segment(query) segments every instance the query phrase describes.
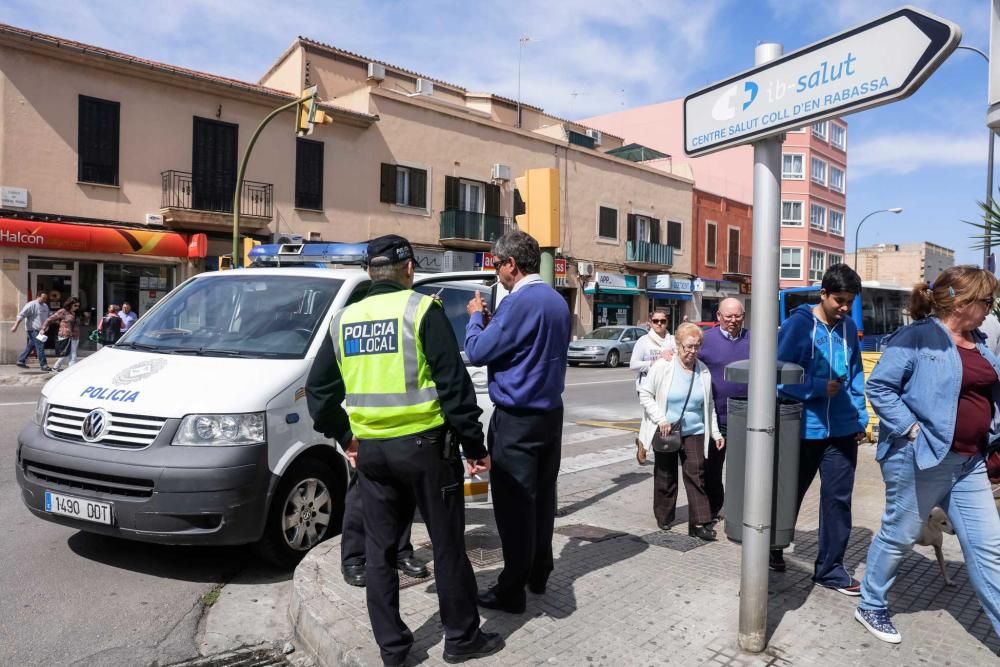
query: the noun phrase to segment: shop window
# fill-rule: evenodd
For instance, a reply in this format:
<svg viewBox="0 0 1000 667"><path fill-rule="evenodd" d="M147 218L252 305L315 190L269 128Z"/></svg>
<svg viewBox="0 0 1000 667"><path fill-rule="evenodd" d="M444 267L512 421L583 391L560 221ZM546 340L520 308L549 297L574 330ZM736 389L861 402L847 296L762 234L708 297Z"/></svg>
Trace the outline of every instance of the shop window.
<svg viewBox="0 0 1000 667"><path fill-rule="evenodd" d="M132 306L132 310L141 316L173 288L173 268L169 266L159 266L104 263L104 310L111 304L120 306L126 302Z"/></svg>
<svg viewBox="0 0 1000 667"><path fill-rule="evenodd" d="M324 143L298 137L296 144L295 207L303 209L323 210L323 202Z"/></svg>
<svg viewBox="0 0 1000 667"><path fill-rule="evenodd" d="M78 180L82 182L117 186L119 182L119 141L120 103L80 95L79 99L78 120Z"/></svg>

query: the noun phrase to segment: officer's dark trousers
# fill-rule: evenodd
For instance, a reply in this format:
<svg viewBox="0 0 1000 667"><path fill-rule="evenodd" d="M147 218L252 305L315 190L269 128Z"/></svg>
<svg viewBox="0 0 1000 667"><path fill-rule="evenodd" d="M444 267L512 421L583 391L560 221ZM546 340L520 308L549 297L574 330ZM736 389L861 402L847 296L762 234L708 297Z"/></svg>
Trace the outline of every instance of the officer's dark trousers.
<svg viewBox="0 0 1000 667"><path fill-rule="evenodd" d="M343 566L363 566L365 562L365 536L363 510L363 504L358 484L358 475L353 473L345 498L345 508L341 542L342 555L341 560ZM413 518L412 513L400 537L397 549L397 559L413 557L413 547L411 543L411 526Z"/></svg>
<svg viewBox="0 0 1000 667"><path fill-rule="evenodd" d="M399 615L399 582L395 563L400 537L413 517L414 505L419 508L433 545L435 582L447 650L462 649L478 638L479 618L476 600L476 580L465 550L464 475L460 459L442 460L444 429L437 429L419 435L395 439L360 441L358 453L359 487L362 497L366 543L367 604L373 631L384 661L391 664L401 663L413 642L413 636Z"/></svg>
<svg viewBox="0 0 1000 667"><path fill-rule="evenodd" d="M543 588L553 568L552 538L556 508L556 484L560 464L563 408L543 412L507 409L497 406L492 416L488 436L488 443L492 461L490 475L495 517L502 545L504 568L498 579L495 594L504 601L519 602L525 598L524 586L529 583L534 587Z"/></svg>

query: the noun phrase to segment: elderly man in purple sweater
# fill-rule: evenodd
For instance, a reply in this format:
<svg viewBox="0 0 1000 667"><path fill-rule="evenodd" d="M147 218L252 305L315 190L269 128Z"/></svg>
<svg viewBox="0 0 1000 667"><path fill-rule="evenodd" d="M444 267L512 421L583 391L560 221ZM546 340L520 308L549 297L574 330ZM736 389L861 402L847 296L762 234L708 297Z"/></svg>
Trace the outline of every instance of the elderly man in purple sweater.
<svg viewBox="0 0 1000 667"><path fill-rule="evenodd" d="M526 602L525 586L535 594L543 594L553 566L552 540L556 507L556 482L560 463L564 388L571 320L566 301L539 277L540 249L535 239L520 230L501 235L493 247L494 263L500 283L510 292L491 318L479 294L467 304L470 320L466 328L465 351L471 364L487 366L489 395L495 406L486 440L492 460L491 476L495 517L503 551L504 567L495 586L478 594L478 606L513 613L524 613Z"/></svg>
<svg viewBox="0 0 1000 667"><path fill-rule="evenodd" d="M750 355L750 334L743 326L745 315L742 303L734 298L727 298L720 303L717 316L720 325L705 332L699 359L711 370L712 388L720 429L723 436L727 436L728 398L747 398L747 386L726 381L724 375L725 366L735 361L748 359ZM718 521L724 502L724 488L722 478L725 455L725 448L712 446L705 467L705 487L714 521Z"/></svg>

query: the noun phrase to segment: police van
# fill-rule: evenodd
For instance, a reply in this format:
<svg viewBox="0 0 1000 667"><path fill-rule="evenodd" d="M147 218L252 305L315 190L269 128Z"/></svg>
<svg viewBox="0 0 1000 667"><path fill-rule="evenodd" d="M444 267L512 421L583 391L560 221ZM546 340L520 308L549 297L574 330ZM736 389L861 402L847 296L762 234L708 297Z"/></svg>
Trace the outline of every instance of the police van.
<svg viewBox="0 0 1000 667"><path fill-rule="evenodd" d="M366 296L371 281L360 265L367 244L294 244L255 247L252 268L199 274L181 284L130 327L117 344L105 348L51 379L43 388L32 421L18 435L17 478L25 505L37 517L90 532L156 543L220 545L256 543L262 555L278 565L293 566L312 546L340 532L349 467L341 446L313 430L306 402L306 379L332 319L341 308ZM440 299L461 347L468 318L466 304L476 290L496 300L495 275L481 272L418 275L414 289ZM488 398L485 367L469 367L486 424L493 408Z"/></svg>

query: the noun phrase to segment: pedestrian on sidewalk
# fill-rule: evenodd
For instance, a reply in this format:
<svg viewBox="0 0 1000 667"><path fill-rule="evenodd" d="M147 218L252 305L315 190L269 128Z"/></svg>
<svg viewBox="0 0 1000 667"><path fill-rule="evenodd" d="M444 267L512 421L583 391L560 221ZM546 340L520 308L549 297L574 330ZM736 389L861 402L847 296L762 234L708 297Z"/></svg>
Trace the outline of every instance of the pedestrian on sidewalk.
<svg viewBox="0 0 1000 667"><path fill-rule="evenodd" d="M125 333L136 321L138 318L137 314L133 311L129 302L123 302L121 305L121 310L118 316L122 319L121 333Z"/></svg>
<svg viewBox="0 0 1000 667"><path fill-rule="evenodd" d="M1000 523L984 461L984 451L1000 438L1000 381L1000 362L987 346L985 335L978 329L994 304L998 280L989 272L971 265L947 268L932 284L919 283L911 294L909 310L914 322L892 335L868 381L868 396L880 421L876 459L880 464L886 488L886 501L880 529L870 546L856 619L880 640L898 644L902 639L890 618L887 596L903 560L917 540L933 507L944 508L958 536L972 585L996 633L1000 635Z"/></svg>
<svg viewBox="0 0 1000 667"><path fill-rule="evenodd" d="M750 353L750 333L744 328L745 314L743 304L736 298L725 298L719 305L717 316L720 325L703 333L705 339L698 357L708 368L711 374L713 395L721 436L727 438L728 402L730 398L747 399L747 384L729 382L725 378L725 367L731 363L749 359ZM725 494L723 476L726 447L710 446L705 467L705 487L711 509L713 522L719 522L724 504Z"/></svg>
<svg viewBox="0 0 1000 667"><path fill-rule="evenodd" d="M466 328L465 351L472 365L487 365L489 395L495 406L487 437L493 465L491 476L494 509L505 565L495 585L478 596L479 606L522 614L526 604L525 585L535 594L544 594L553 566L552 540L556 507L556 483L560 464L563 421L563 394L571 329L571 315L563 297L539 277L540 249L534 238L519 230L502 235L493 246L494 263L499 281L509 292L491 319L479 294L467 304L470 320Z"/></svg>
<svg viewBox="0 0 1000 667"><path fill-rule="evenodd" d="M405 238L389 234L369 241L366 258L372 284L366 297L337 313L329 329L337 363L328 368L329 416L323 424L340 443L349 443L346 453L359 475L357 484L363 506L368 610L373 633L385 665L403 665L413 643L413 634L400 617L397 559L401 537L418 506L432 542L440 618L445 633L444 661L452 664L493 654L505 646L501 635L481 631L476 599L476 579L464 545L465 518L463 468L455 440L461 443L470 475L490 470L490 457L485 448L474 386L463 362L453 330L439 303L412 290L415 262L413 248Z"/></svg>
<svg viewBox="0 0 1000 667"><path fill-rule="evenodd" d="M118 305L112 304L108 306L106 315L102 318L98 325L99 335L100 346L115 344L121 336L122 330L122 321L119 315L120 310Z"/></svg>
<svg viewBox="0 0 1000 667"><path fill-rule="evenodd" d="M640 386L639 399L644 412L639 436L645 447L654 451L654 475L653 508L658 527L668 531L675 518L678 489L678 460L681 465L688 504L689 535L705 541L713 541L718 537L712 526L711 508L705 488L705 463L710 447L725 447L725 440L719 429L713 397L711 371L696 357L703 344L703 331L694 323L683 323L674 333L679 351L672 361L660 360L655 362ZM653 436L657 431L664 437L676 431L681 437L680 449L673 451L657 451Z"/></svg>
<svg viewBox="0 0 1000 667"><path fill-rule="evenodd" d="M864 392L864 379L857 327L849 315L855 298L860 295L862 287L859 275L846 264L835 264L827 270L822 279L819 304L804 304L795 309L779 330L777 357L779 361L792 362L805 368L804 383L777 385L780 396L803 402L797 508L804 498L818 471L821 480L820 495L818 549L812 581L850 596L860 596L860 585L844 567L844 557L850 536L852 521L852 498L859 443L864 439L868 418ZM777 548L770 553L770 568L782 572L785 568L782 551Z"/></svg>
<svg viewBox="0 0 1000 667"><path fill-rule="evenodd" d="M42 290L36 298L28 302L20 311L11 329L12 333L16 331L21 321L25 321L27 340L25 349L17 358L16 365L23 368L27 368L27 359L33 349L36 353L41 371L50 371L45 354L44 341L38 339L38 335L44 330L43 325L50 315L50 310L47 304L49 296L47 291Z"/></svg>
<svg viewBox="0 0 1000 667"><path fill-rule="evenodd" d="M668 315L665 309L655 309L648 320L650 328L648 333L637 341L633 349L629 367L636 373L636 388L637 396L642 381L647 375L652 364L659 359L670 361L676 350L675 338L667 331ZM636 458L639 465L646 465L650 452L648 453L640 438L636 438Z"/></svg>
<svg viewBox="0 0 1000 667"><path fill-rule="evenodd" d="M68 357L69 361L67 365L70 366L76 363L80 332L78 318L80 303L78 298L70 297L63 305L63 307L47 318L43 325L43 331L53 324L58 324L57 340L54 347L57 358L51 369L58 372L63 361Z"/></svg>

